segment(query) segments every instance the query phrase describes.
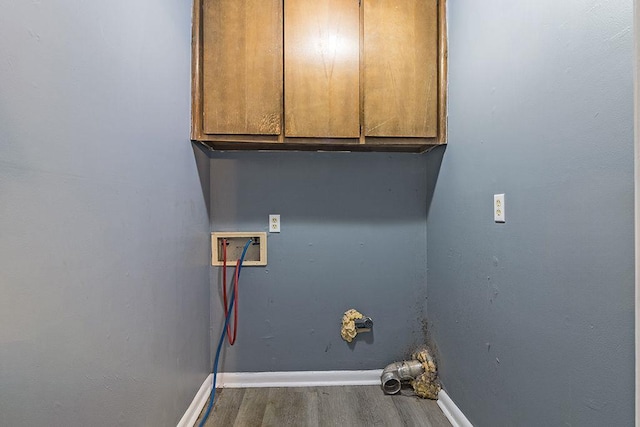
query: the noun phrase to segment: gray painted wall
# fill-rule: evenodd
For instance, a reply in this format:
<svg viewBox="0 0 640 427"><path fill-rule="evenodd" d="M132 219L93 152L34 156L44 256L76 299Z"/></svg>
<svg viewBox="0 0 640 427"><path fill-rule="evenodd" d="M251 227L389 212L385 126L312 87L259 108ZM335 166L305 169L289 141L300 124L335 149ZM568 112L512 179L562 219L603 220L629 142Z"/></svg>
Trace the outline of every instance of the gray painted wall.
<svg viewBox="0 0 640 427"><path fill-rule="evenodd" d="M215 153L211 162L212 227L214 231L267 231L268 214L281 214L282 233L268 235L268 266L243 268L240 283L238 339L234 347L226 347L220 372L376 369L404 357L421 341L425 307L427 170L425 157L420 155L352 153ZM360 335L349 345L339 337L343 311L353 307L374 318L373 333ZM212 276L212 344L216 346L223 320L221 297L221 268L214 268Z"/></svg>
<svg viewBox="0 0 640 427"><path fill-rule="evenodd" d="M452 398L475 426L516 426L567 425L579 426L634 425L634 322L632 1L555 1L521 2L460 0L449 2L450 68L450 136L428 217L428 316L431 336L437 345L442 380ZM506 192L506 224L494 224L492 216L492 194ZM430 155L442 156L441 150Z"/></svg>
<svg viewBox="0 0 640 427"><path fill-rule="evenodd" d="M640 158L640 39L640 1L634 0L634 26L635 54L634 61L635 65L634 92L634 108L635 112L634 131L635 142L634 145L634 159ZM640 181L640 165L636 160L634 169L635 211L635 254L640 254L640 213ZM640 371L636 368L635 377L635 421L636 425L640 425ZM635 308L640 306L640 262L640 257L635 255ZM640 318L636 313L635 326L635 355L640 354Z"/></svg>
<svg viewBox="0 0 640 427"><path fill-rule="evenodd" d="M194 151L188 140L190 97L190 4L176 0L87 2L78 0L24 1L0 0L0 307L0 426L143 426L171 426L177 423L209 371L209 293L207 189L208 160ZM204 196L195 158L203 162Z"/></svg>

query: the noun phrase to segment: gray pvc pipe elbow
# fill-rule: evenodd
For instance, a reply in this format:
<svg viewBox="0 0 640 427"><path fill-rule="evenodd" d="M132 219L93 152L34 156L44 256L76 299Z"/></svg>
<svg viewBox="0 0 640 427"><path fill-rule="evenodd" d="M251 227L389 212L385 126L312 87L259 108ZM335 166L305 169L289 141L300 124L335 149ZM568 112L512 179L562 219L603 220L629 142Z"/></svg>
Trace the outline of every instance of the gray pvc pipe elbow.
<svg viewBox="0 0 640 427"><path fill-rule="evenodd" d="M385 394L396 394L401 390L401 381L408 381L414 379L425 371L422 363L416 359L408 361L394 362L385 367L381 376L382 387Z"/></svg>

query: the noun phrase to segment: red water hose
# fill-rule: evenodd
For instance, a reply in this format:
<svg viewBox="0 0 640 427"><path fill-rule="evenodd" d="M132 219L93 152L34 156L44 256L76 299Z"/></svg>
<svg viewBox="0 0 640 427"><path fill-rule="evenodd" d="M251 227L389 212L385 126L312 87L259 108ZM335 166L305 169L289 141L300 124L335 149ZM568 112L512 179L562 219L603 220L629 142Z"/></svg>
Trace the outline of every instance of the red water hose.
<svg viewBox="0 0 640 427"><path fill-rule="evenodd" d="M233 338L229 340L230 345L234 344L236 340L238 328L238 294L239 296L238 289L239 278L240 264L240 259L238 259L236 265L234 277L234 291L235 295L234 314L234 321Z"/></svg>
<svg viewBox="0 0 640 427"><path fill-rule="evenodd" d="M234 276L234 280L232 290L235 294L235 301L233 309L234 311L234 322L233 335L231 331L231 324L227 322L227 337L230 345L234 345L237 336L238 314L238 292L239 268L240 260L238 260L236 264L236 268ZM224 313L226 318L228 314L227 289L226 290L227 283L226 276L227 262L227 242L224 238L222 242L223 250L223 291Z"/></svg>
<svg viewBox="0 0 640 427"><path fill-rule="evenodd" d="M226 318L228 312L227 306L228 308L226 284L227 282L226 278L227 264L227 243L226 239L222 239L223 263L223 277L222 281L223 293L223 303L225 318ZM230 326L227 322L227 336L230 337Z"/></svg>

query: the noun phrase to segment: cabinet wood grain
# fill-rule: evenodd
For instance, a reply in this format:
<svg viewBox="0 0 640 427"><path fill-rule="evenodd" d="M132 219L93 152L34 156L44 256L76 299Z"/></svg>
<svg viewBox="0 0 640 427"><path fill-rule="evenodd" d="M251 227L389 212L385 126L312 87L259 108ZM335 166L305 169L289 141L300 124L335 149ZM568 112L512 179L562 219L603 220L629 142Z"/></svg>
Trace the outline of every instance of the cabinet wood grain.
<svg viewBox="0 0 640 427"><path fill-rule="evenodd" d="M284 31L285 137L357 138L360 134L359 116L359 0L284 0Z"/></svg>
<svg viewBox="0 0 640 427"><path fill-rule="evenodd" d="M447 11L447 5L446 0L438 0L438 53L439 81L438 112L439 120L437 142L444 145L447 141L447 115L448 69L448 54L447 23L446 19Z"/></svg>
<svg viewBox="0 0 640 427"><path fill-rule="evenodd" d="M363 0L364 50L363 70L364 74L363 95L364 132L366 136L395 137L436 137L438 128L438 96L439 92L438 67L438 2L434 0Z"/></svg>
<svg viewBox="0 0 640 427"><path fill-rule="evenodd" d="M204 0L202 14L203 24L203 131L208 134L240 134L277 135L281 133L283 80L282 39L282 0Z"/></svg>
<svg viewBox="0 0 640 427"><path fill-rule="evenodd" d="M304 150L421 152L447 142L447 65L446 0L194 0L192 47L192 117L191 138L213 149L230 150Z"/></svg>

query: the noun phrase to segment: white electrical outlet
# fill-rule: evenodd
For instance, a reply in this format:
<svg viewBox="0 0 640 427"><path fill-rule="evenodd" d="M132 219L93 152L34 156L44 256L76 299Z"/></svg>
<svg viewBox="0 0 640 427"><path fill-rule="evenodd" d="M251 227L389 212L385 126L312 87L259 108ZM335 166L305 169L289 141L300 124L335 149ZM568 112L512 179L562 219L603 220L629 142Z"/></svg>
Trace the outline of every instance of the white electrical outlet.
<svg viewBox="0 0 640 427"><path fill-rule="evenodd" d="M502 194L494 194L494 221L498 223L505 223L505 193Z"/></svg>
<svg viewBox="0 0 640 427"><path fill-rule="evenodd" d="M280 215L278 214L272 214L270 215L269 216L269 232L274 233L280 233Z"/></svg>

